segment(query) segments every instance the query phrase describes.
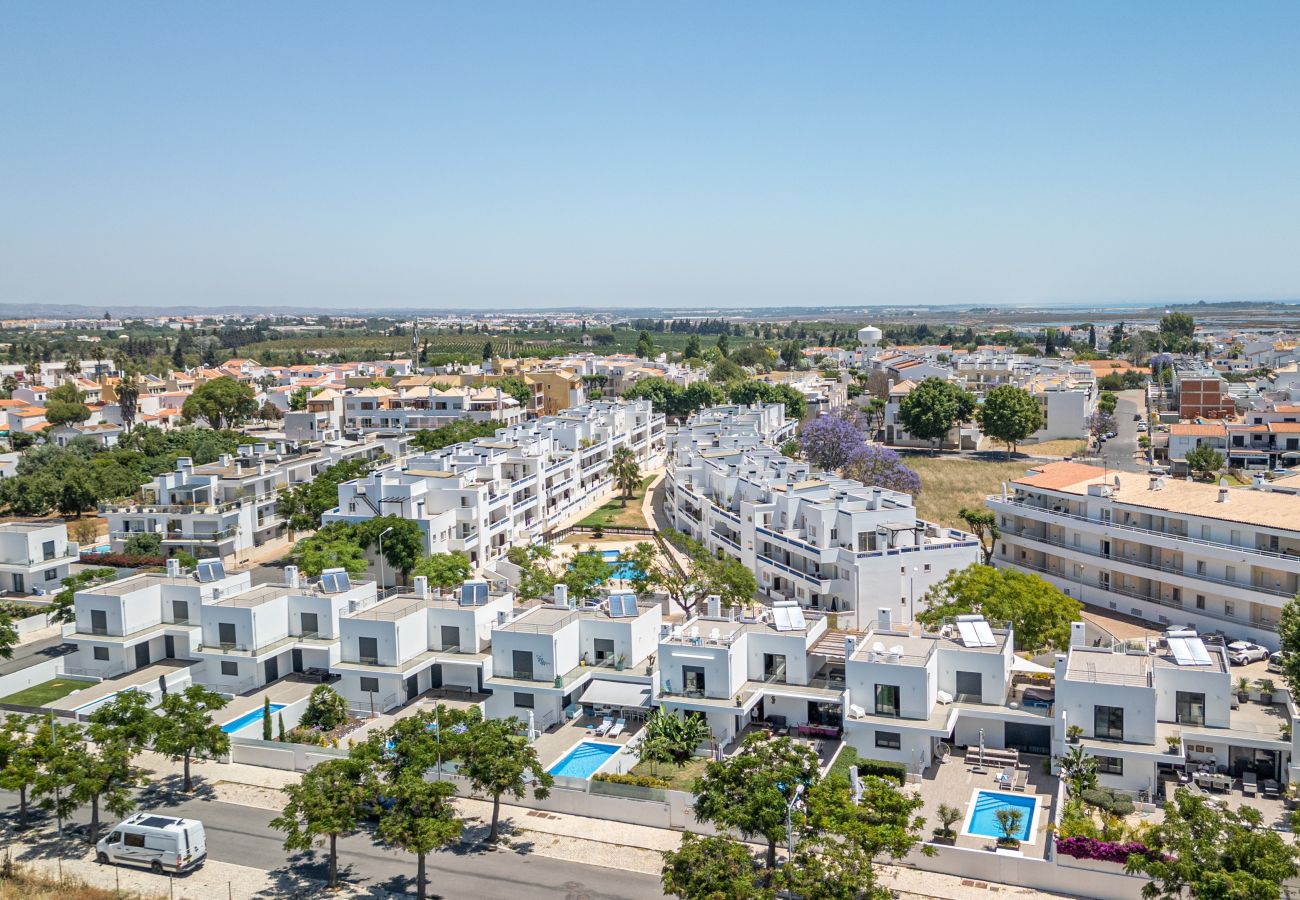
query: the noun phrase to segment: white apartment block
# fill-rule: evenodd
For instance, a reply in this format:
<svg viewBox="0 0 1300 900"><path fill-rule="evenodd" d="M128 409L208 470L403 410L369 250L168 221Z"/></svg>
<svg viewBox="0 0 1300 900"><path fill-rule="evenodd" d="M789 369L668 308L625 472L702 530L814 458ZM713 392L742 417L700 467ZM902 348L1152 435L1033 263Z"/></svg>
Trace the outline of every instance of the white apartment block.
<svg viewBox="0 0 1300 900"><path fill-rule="evenodd" d="M425 691L438 689L469 694L482 692L485 679L492 675L491 630L513 612L514 594L498 590L485 581L469 581L452 591L430 590L424 577L416 577L413 590L390 595L380 603L348 614L339 619L338 656L330 670L340 678L334 686L354 708L382 712L404 704Z"/></svg>
<svg viewBox="0 0 1300 900"><path fill-rule="evenodd" d="M1202 632L1218 630L1277 649L1276 629L1282 605L1300 590L1300 497L1256 488L1233 489L1169 478L1106 471L1097 467L1061 462L1033 468L985 502L997 514L1001 537L995 549L994 564L1037 573L1083 603L1166 626L1187 624Z"/></svg>
<svg viewBox="0 0 1300 900"><path fill-rule="evenodd" d="M191 458L178 458L175 471L161 474L141 489L139 496L126 502L101 505L100 512L108 521L113 551L121 551L135 534L150 533L160 536L163 554L184 550L199 558L230 558L286 534L285 519L278 513L279 491L309 481L332 464L348 459L378 460L381 456L401 454L407 439L401 436L393 438L327 442L301 452L285 442L240 445L238 454L226 454L214 463L196 465Z"/></svg>
<svg viewBox="0 0 1300 900"><path fill-rule="evenodd" d="M847 638L844 668L848 691L844 740L865 757L904 763L911 772L921 772L938 756L940 744L1013 750L1046 755L1053 747L1052 693L1050 687L1017 676L1013 631L1003 623L989 622L978 615L960 616L929 630L896 620L883 607L869 632Z"/></svg>
<svg viewBox="0 0 1300 900"><path fill-rule="evenodd" d="M464 418L479 422L498 422L504 427L523 421L526 411L514 398L495 387L474 388L464 387L442 390L431 386L423 385L403 388L400 392L385 387L369 388L343 395L343 429L348 432L401 431L438 428Z"/></svg>
<svg viewBox="0 0 1300 900"><path fill-rule="evenodd" d="M656 603L641 603L632 591L609 590L597 603L570 603L563 585L558 585L552 603L528 608L493 629L491 639L492 672L485 684L492 692L485 705L485 714L493 719L516 716L540 731L575 714L579 705L590 708L618 708L636 716L650 707L655 678L654 659L661 631L661 606Z"/></svg>
<svg viewBox="0 0 1300 900"><path fill-rule="evenodd" d="M1283 737L1281 726L1291 724L1290 704L1280 690L1276 697L1262 698L1256 686L1244 699L1238 695L1224 647L1202 641L1194 631L1170 631L1159 649L1139 646L1090 647L1084 642L1082 623L1076 623L1068 653L1058 654L1055 667L1055 753L1064 753L1068 747L1068 730L1075 725L1083 731L1078 741L1098 762L1100 784L1156 796L1163 782L1178 783L1178 775L1206 768L1234 779L1249 775L1261 786L1266 780L1288 783L1296 754L1295 737Z"/></svg>
<svg viewBox="0 0 1300 900"><path fill-rule="evenodd" d="M602 502L614 489L608 466L615 448L629 447L645 469L660 455L664 442L664 416L654 413L648 401L594 403L503 429L493 438L481 438L401 461L339 486L339 506L325 514L322 520L356 522L382 515L398 515L419 523L425 534L428 553L464 551L478 567L500 558L514 543L530 543Z"/></svg>
<svg viewBox="0 0 1300 900"><path fill-rule="evenodd" d="M79 546L74 542L68 542L65 522L0 522L0 592L10 592L18 594L45 594L62 590L61 580L69 575L71 564L79 560Z"/></svg>
<svg viewBox="0 0 1300 900"><path fill-rule="evenodd" d="M847 625L857 625L860 610L874 610L889 602L899 618L910 619L917 599L954 569L961 569L979 559L978 543L972 535L919 520L910 496L827 474L811 472L809 466L745 436L745 428L729 429L724 419L734 412L747 422L756 413L728 406L721 411L706 411L674 435L667 465L664 508L671 524L714 551L733 555L756 574L761 593L771 601L794 600L805 608L840 614Z"/></svg>
<svg viewBox="0 0 1300 900"><path fill-rule="evenodd" d="M704 716L714 739L724 745L734 740L748 723L759 720L805 733L838 736L843 718L845 635L828 630L829 620L817 611L805 611L795 603L785 603L743 618L721 609L716 596L708 599L705 612L672 629L659 643L656 705L678 714L694 713Z"/></svg>

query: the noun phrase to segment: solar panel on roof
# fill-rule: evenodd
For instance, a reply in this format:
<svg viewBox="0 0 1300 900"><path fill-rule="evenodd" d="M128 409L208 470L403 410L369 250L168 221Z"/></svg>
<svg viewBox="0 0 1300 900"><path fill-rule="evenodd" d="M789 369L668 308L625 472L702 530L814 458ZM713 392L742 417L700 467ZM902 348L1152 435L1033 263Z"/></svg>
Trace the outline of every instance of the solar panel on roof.
<svg viewBox="0 0 1300 900"><path fill-rule="evenodd" d="M320 589L326 593L340 593L349 590L351 586L349 575L345 569L327 569L322 572L319 583Z"/></svg>
<svg viewBox="0 0 1300 900"><path fill-rule="evenodd" d="M795 630L801 630L807 628L807 624L802 607L795 606L788 609L792 628Z"/></svg>
<svg viewBox="0 0 1300 900"><path fill-rule="evenodd" d="M1198 637L1185 639L1188 651L1193 661L1192 665L1212 665L1212 660L1202 639Z"/></svg>
<svg viewBox="0 0 1300 900"><path fill-rule="evenodd" d="M224 564L218 560L203 560L198 563L196 573L198 580L203 583L211 582L225 577Z"/></svg>
<svg viewBox="0 0 1300 900"><path fill-rule="evenodd" d="M988 622L982 620L973 623L976 636L980 642L979 646L985 646L989 647L996 646L996 641L990 627Z"/></svg>
<svg viewBox="0 0 1300 900"><path fill-rule="evenodd" d="M794 629L791 621L790 608L783 606L775 606L772 608L773 622L778 631L789 631Z"/></svg>
<svg viewBox="0 0 1300 900"><path fill-rule="evenodd" d="M978 639L972 622L957 620L958 631L963 645L970 647L978 646Z"/></svg>
<svg viewBox="0 0 1300 900"><path fill-rule="evenodd" d="M1173 655L1177 664L1181 665L1194 665L1194 659L1188 647L1186 638L1172 636L1167 638L1167 644L1170 651Z"/></svg>
<svg viewBox="0 0 1300 900"><path fill-rule="evenodd" d="M486 602L488 595L488 586L486 582L479 581L477 582L466 582L461 586L459 605L466 606L472 606L481 605Z"/></svg>

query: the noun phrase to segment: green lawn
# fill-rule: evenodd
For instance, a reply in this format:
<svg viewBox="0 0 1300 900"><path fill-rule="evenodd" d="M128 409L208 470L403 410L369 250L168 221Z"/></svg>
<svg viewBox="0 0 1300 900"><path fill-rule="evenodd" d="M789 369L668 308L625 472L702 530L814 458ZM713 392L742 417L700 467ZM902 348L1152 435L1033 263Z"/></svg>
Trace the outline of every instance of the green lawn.
<svg viewBox="0 0 1300 900"><path fill-rule="evenodd" d="M582 519L578 524L588 527L622 526L629 527L648 527L642 512L642 503L646 490L656 476L646 476L640 487L624 506L617 496Z"/></svg>
<svg viewBox="0 0 1300 900"><path fill-rule="evenodd" d="M0 699L0 702L33 707L39 707L64 697L75 691L89 686L89 682L66 679L56 678L55 679L36 685Z"/></svg>
<svg viewBox="0 0 1300 900"><path fill-rule="evenodd" d="M658 763L653 765L643 761L636 764L631 771L633 775L656 777L670 782L670 789L690 792L695 779L703 775L710 759L702 757L694 757L680 768L672 763Z"/></svg>

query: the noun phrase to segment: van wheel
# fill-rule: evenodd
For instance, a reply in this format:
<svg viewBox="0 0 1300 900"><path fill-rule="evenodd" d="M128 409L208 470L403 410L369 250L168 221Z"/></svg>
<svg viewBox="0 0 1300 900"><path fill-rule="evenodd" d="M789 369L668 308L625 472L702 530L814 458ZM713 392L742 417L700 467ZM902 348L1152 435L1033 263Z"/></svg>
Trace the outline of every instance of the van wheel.
<svg viewBox="0 0 1300 900"><path fill-rule="evenodd" d="M151 871L157 874L162 874L164 870L162 865L160 861L155 860L150 863L150 867Z"/></svg>
<svg viewBox="0 0 1300 900"><path fill-rule="evenodd" d="M107 854L103 852L98 852L96 856L97 862L101 864L106 864L109 862L109 858Z"/></svg>

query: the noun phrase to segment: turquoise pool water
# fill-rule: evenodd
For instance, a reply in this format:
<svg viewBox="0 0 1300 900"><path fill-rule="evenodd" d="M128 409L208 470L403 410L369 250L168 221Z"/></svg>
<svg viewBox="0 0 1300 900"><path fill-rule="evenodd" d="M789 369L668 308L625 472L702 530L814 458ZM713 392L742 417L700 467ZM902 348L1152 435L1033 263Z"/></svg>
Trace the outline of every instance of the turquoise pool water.
<svg viewBox="0 0 1300 900"><path fill-rule="evenodd" d="M967 827L967 833L994 838L1002 837L1003 833L996 816L998 811L1005 808L1019 809L1022 813L1018 829L1012 836L1023 842L1028 840L1032 832L1036 800L1032 797L1001 792L979 791L974 802L974 810Z"/></svg>
<svg viewBox="0 0 1300 900"><path fill-rule="evenodd" d="M548 769L548 774L588 779L619 750L619 745L582 741L559 761Z"/></svg>
<svg viewBox="0 0 1300 900"><path fill-rule="evenodd" d="M604 561L612 566L612 579L619 580L629 580L639 577L643 572L633 563L629 562L619 563L619 552L607 550L602 553Z"/></svg>
<svg viewBox="0 0 1300 900"><path fill-rule="evenodd" d="M229 734L234 734L251 725L262 721L265 710L260 707L224 724L221 727L223 731ZM283 709L286 704L271 703L269 712L273 715Z"/></svg>

